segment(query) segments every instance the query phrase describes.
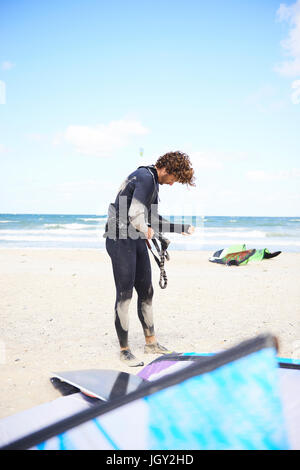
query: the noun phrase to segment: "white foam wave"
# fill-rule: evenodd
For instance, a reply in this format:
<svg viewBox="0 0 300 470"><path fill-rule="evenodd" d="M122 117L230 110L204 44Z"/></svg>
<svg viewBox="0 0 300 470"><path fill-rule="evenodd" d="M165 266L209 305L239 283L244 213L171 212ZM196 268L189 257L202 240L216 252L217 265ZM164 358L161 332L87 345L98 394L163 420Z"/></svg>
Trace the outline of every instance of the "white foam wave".
<svg viewBox="0 0 300 470"><path fill-rule="evenodd" d="M203 249L211 249L212 246L222 248L238 243L245 243L248 248L263 248L271 246L292 247L299 249L300 245L300 239L297 235L297 230L293 235L293 230L285 236L270 232L265 232L261 230L248 230L244 228L240 230L231 229L227 230L223 227L217 228L197 227L193 235L185 236L174 233L166 233L165 235L171 242L170 249L184 249L188 250ZM0 229L0 241L2 245L16 243L25 245L29 242L37 246L46 244L53 245L62 243L67 245L78 246L94 244L97 245L103 242L104 227L97 224L92 225L75 223L65 224L53 224L49 223L40 228L30 229Z"/></svg>
<svg viewBox="0 0 300 470"><path fill-rule="evenodd" d="M222 229L222 230L214 228L197 227L193 235L192 234L193 238L199 236L204 238L217 239L221 238L246 239L250 239L265 238L267 235L267 233L262 231L256 230L226 230ZM174 234L169 234L172 236Z"/></svg>
<svg viewBox="0 0 300 470"><path fill-rule="evenodd" d="M224 237L231 237L235 239L238 238L262 238L266 237L266 232L258 231L259 230L247 231L218 231L212 232L205 230L203 230L204 234L204 236L209 238Z"/></svg>
<svg viewBox="0 0 300 470"><path fill-rule="evenodd" d="M74 223L71 223L67 224L44 224L44 227L47 229L56 229L56 230L60 229L65 230L65 229L78 230L86 229L88 227L95 228L95 225L91 225Z"/></svg>
<svg viewBox="0 0 300 470"><path fill-rule="evenodd" d="M33 235L29 235L25 237L24 236L16 235L12 235L10 236L0 236L0 241L22 241L27 242L25 241L43 242L47 241L56 242L61 241L76 242L80 242L95 241L99 240L99 236L89 237L85 237L77 236L79 237L63 236L46 236L40 237Z"/></svg>
<svg viewBox="0 0 300 470"><path fill-rule="evenodd" d="M77 220L90 221L96 221L98 222L102 220L101 218L81 218Z"/></svg>
<svg viewBox="0 0 300 470"><path fill-rule="evenodd" d="M84 235L92 235L97 232L98 232L102 231L97 227L93 227L92 229L88 230L80 230L80 232L75 230L61 229L52 229L45 230L41 229L23 230L1 230L0 233L0 238L4 233L4 235L19 236L23 237L21 236L39 235L43 236L50 235L50 234L54 236L59 235L65 235L74 234L74 236L77 236L77 234Z"/></svg>
<svg viewBox="0 0 300 470"><path fill-rule="evenodd" d="M236 244L237 240L232 239L206 240L199 240L188 240L190 241L176 240L172 241L170 248L179 247L184 246L188 250L192 250L196 248L202 248L214 246L220 249L227 247L231 245ZM245 243L248 250L249 249L254 248L258 249L263 248L267 248L271 246L279 247L278 241L270 239L268 240L267 245L263 240L259 239L257 240L252 240L251 245L245 242L245 240L241 240L241 243ZM293 247L300 247L300 240L283 240L285 241L280 240L280 246Z"/></svg>

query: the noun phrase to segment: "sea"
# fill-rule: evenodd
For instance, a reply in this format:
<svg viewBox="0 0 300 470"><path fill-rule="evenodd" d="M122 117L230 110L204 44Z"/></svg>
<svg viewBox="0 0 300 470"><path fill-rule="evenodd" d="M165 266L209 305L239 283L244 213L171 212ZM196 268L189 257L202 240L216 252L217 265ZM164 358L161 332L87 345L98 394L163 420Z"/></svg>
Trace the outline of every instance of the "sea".
<svg viewBox="0 0 300 470"><path fill-rule="evenodd" d="M271 251L300 252L300 217L252 217L230 216L163 216L169 218L171 222L191 224L195 226L195 232L191 237L173 233L164 234L170 241L169 250L202 250L214 252L234 244L246 244L246 248L267 248ZM0 214L0 249L19 248L50 249L105 249L105 242L104 233L107 215L63 214Z"/></svg>

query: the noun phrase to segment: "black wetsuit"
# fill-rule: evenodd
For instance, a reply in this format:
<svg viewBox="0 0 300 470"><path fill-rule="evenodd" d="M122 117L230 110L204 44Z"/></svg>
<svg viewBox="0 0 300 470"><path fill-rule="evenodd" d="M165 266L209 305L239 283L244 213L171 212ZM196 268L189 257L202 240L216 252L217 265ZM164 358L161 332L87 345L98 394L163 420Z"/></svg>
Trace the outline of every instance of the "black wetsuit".
<svg viewBox="0 0 300 470"><path fill-rule="evenodd" d="M146 240L148 226L152 227L155 232L187 232L189 225L173 224L158 215L157 209L159 188L157 171L154 166L140 167L129 175L121 187L114 203L109 206L108 221L106 227L106 248L112 262L113 272L116 288L115 317L115 326L121 348L128 346L128 329L129 325L128 310L134 287L138 297L137 306L139 318L141 322L145 336L154 336L154 328L152 306L153 289L151 275L151 267Z"/></svg>

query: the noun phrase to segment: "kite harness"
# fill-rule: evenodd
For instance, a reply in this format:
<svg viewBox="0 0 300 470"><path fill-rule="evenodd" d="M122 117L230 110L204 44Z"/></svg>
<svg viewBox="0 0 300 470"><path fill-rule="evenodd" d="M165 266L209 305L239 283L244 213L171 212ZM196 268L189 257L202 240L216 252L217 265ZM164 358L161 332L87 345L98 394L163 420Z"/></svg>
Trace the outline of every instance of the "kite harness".
<svg viewBox="0 0 300 470"><path fill-rule="evenodd" d="M151 240L156 249L158 253L159 257L155 255L150 244L150 240L146 240L147 245L160 269L160 277L159 284L162 289L165 289L167 286L167 277L166 272L164 266L166 260L168 261L170 258L169 254L167 250L170 243L171 242L160 233L155 232L154 236ZM160 247L157 238L160 242Z"/></svg>

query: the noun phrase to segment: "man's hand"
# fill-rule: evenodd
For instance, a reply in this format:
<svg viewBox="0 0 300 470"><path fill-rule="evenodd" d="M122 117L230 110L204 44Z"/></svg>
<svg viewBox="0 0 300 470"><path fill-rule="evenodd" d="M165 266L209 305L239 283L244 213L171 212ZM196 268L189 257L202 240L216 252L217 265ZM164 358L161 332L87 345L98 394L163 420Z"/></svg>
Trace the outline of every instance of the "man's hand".
<svg viewBox="0 0 300 470"><path fill-rule="evenodd" d="M153 238L155 232L154 231L151 227L148 227L147 239L149 240Z"/></svg>
<svg viewBox="0 0 300 470"><path fill-rule="evenodd" d="M182 232L182 235L190 235L194 233L195 229L195 227L193 226L189 226L188 231L186 232Z"/></svg>

